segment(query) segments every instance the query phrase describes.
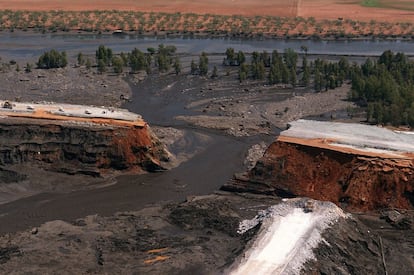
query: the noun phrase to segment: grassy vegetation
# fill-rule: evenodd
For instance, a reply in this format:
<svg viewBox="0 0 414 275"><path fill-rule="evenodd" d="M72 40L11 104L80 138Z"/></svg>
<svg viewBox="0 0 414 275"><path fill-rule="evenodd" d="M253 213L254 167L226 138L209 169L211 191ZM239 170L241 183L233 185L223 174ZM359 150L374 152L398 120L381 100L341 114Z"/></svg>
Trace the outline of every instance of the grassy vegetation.
<svg viewBox="0 0 414 275"><path fill-rule="evenodd" d="M381 1L379 0L363 0L361 3L362 6L367 7L380 7L381 3Z"/></svg>
<svg viewBox="0 0 414 275"><path fill-rule="evenodd" d="M360 6L368 7L383 8L401 10L413 11L414 9L414 2L410 0L402 0L398 1L386 0L364 0L360 2Z"/></svg>

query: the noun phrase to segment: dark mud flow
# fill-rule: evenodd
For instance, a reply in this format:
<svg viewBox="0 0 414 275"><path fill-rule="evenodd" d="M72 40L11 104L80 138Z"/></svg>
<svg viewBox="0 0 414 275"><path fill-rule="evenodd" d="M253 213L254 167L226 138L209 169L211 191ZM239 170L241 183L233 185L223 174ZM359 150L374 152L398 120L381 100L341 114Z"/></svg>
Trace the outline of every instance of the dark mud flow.
<svg viewBox="0 0 414 275"><path fill-rule="evenodd" d="M90 214L111 215L115 212L140 209L147 205L168 201L176 201L183 200L189 195L209 194L215 191L231 177L233 173L241 170L243 166L243 158L248 146L247 142L239 141L231 138L219 136L212 134L213 139L204 145L206 149L190 160L171 170L161 173L136 176L122 176L118 178L118 183L104 188L60 194L45 193L22 199L0 206L0 234L26 229L30 227L39 225L47 221L57 219L70 221Z"/></svg>
<svg viewBox="0 0 414 275"><path fill-rule="evenodd" d="M115 184L101 188L60 193L42 193L8 203L0 206L0 234L26 229L33 226L37 226L47 221L59 219L69 221L89 215L96 214L105 216L114 214L115 212L141 209L148 205L161 203L169 201L183 201L187 196L210 194L218 189L236 173L245 170L243 160L248 149L251 145L260 141L274 139L270 136L260 136L244 138L230 137L214 131L194 128L175 122L173 117L184 113L189 114L193 111L185 109L185 105L193 99L191 95L180 95L181 84L176 84L166 96L157 96L157 91L165 84L161 78L158 82L153 79L144 85L145 89L134 90L132 102L126 105L129 110L139 113L152 125L157 125L178 127L185 133L179 144L172 147L173 153L189 151L196 151L195 155L177 167L165 172L140 175L125 175L117 177ZM58 175L55 180L59 181Z"/></svg>

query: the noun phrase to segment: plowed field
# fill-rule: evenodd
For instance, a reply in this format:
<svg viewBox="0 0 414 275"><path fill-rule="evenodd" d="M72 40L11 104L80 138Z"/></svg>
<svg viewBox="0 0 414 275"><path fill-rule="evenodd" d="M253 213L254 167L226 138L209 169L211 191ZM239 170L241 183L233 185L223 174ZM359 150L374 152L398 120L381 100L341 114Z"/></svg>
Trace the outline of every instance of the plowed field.
<svg viewBox="0 0 414 275"><path fill-rule="evenodd" d="M99 1L99 5L94 1L73 0L69 1L47 0L40 1L34 0L17 0L13 1L5 0L0 0L0 6L2 9L25 10L71 10L75 11L90 10L123 10L140 11L198 13L206 14L205 13L230 15L234 14L247 15L267 15L290 16L314 17L317 19L327 19L348 18L356 20L368 21L372 20L389 21L414 21L414 4L412 1L368 0L363 1L347 0L266 0L259 1L251 0L197 0L193 1L183 0L178 0L174 1L166 0L139 1L133 0L105 0Z"/></svg>

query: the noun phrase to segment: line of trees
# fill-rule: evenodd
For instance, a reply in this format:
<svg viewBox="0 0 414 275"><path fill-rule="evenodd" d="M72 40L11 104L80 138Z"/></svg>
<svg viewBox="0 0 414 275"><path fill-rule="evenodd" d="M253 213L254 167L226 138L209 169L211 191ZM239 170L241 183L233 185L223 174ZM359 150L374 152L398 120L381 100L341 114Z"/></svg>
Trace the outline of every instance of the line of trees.
<svg viewBox="0 0 414 275"><path fill-rule="evenodd" d="M267 79L269 84L289 84L293 86L301 85L307 87L313 84L313 88L317 91L321 91L335 88L341 86L346 79L349 79L349 63L344 57L338 62L328 62L317 58L314 62L308 62L307 49L306 49L302 59L302 66L298 67L299 54L290 48L286 49L280 54L276 49L270 54L265 51L259 53L255 51L251 54L250 63L247 63L246 55L240 51L236 53L233 48L227 48L223 62L223 66L239 66L239 79L241 82L248 79L259 80L263 80Z"/></svg>
<svg viewBox="0 0 414 275"><path fill-rule="evenodd" d="M114 73L122 73L124 67L130 67L130 72L135 73L144 70L149 74L151 71L152 64L157 68L159 72L167 72L173 67L176 73L181 73L181 65L175 56L177 47L169 45L167 46L160 44L157 49L153 48L148 48L146 53L136 48L134 48L130 53L121 53L118 55L114 55L112 49L106 47L101 44L96 52L96 63L98 72L102 73L106 71L108 67L112 67Z"/></svg>

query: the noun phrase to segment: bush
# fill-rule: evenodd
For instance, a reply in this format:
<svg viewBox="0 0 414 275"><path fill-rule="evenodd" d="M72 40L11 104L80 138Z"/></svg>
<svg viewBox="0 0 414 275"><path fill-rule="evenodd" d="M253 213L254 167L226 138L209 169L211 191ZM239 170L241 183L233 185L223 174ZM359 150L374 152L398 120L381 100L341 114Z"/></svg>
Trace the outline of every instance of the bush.
<svg viewBox="0 0 414 275"><path fill-rule="evenodd" d="M41 69L60 68L66 67L67 63L67 57L65 52L63 52L59 53L59 52L53 49L48 52L46 52L42 55L40 57L37 63L37 67Z"/></svg>

